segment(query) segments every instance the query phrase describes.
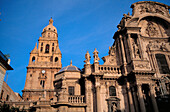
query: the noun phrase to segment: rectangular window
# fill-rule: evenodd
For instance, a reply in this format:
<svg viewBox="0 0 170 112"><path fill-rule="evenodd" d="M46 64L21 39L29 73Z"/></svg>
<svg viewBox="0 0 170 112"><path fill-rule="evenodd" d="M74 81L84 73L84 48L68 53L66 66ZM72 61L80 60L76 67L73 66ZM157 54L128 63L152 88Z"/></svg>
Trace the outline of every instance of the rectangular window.
<svg viewBox="0 0 170 112"><path fill-rule="evenodd" d="M157 62L159 69L160 73L163 74L169 74L170 73L168 65L166 59L165 55L161 54L157 54L155 55L156 57Z"/></svg>
<svg viewBox="0 0 170 112"><path fill-rule="evenodd" d="M7 95L6 100L7 102L9 99L9 95Z"/></svg>
<svg viewBox="0 0 170 112"><path fill-rule="evenodd" d="M74 86L69 86L68 89L69 95L74 95Z"/></svg>
<svg viewBox="0 0 170 112"><path fill-rule="evenodd" d="M4 91L2 90L0 99L2 99Z"/></svg>
<svg viewBox="0 0 170 112"><path fill-rule="evenodd" d="M41 87L44 88L45 84L45 82L46 81L42 80L40 82Z"/></svg>

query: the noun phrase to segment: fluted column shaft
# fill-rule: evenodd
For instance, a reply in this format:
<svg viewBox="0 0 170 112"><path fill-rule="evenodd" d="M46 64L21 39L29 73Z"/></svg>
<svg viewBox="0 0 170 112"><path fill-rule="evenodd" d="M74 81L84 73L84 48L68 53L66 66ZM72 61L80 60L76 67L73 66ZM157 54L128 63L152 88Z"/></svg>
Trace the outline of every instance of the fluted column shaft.
<svg viewBox="0 0 170 112"><path fill-rule="evenodd" d="M129 100L130 110L130 112L135 112L133 101L130 87L130 85L127 81L127 88Z"/></svg>
<svg viewBox="0 0 170 112"><path fill-rule="evenodd" d="M135 88L133 86L132 91L132 92L134 100L135 108L136 112L139 112L138 104L139 106L137 99Z"/></svg>
<svg viewBox="0 0 170 112"><path fill-rule="evenodd" d="M148 85L150 86L150 91L151 99L154 110L154 112L159 112L158 109L156 100L154 94L154 90L152 85Z"/></svg>
<svg viewBox="0 0 170 112"><path fill-rule="evenodd" d="M145 103L144 102L142 90L141 85L137 85L138 89L138 95L139 99L140 107L141 112L146 112Z"/></svg>

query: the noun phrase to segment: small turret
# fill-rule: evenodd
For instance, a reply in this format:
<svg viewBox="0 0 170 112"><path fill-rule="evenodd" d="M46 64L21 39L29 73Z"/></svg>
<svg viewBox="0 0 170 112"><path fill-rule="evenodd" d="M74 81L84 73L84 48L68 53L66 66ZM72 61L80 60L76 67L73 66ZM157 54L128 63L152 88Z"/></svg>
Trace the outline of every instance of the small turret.
<svg viewBox="0 0 170 112"><path fill-rule="evenodd" d="M33 53L37 53L38 51L37 47L37 43L36 42L34 49L30 52Z"/></svg>

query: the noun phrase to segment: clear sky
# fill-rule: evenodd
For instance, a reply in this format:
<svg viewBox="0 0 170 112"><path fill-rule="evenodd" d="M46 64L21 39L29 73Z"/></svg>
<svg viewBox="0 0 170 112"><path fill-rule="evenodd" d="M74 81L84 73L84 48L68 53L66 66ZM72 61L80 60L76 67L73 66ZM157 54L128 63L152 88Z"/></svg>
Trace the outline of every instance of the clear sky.
<svg viewBox="0 0 170 112"><path fill-rule="evenodd" d="M69 65L72 58L73 65L83 69L85 57L85 54L88 50L92 58L93 52L96 47L99 52L99 57L101 58L104 56L108 55L108 48L112 45L114 41L112 38L114 34L117 30L117 26L124 14L132 11L130 5L140 0L0 0L0 13L1 11L0 20L0 50L5 54L10 54L11 66L15 69L12 71L8 71L8 79L7 84L16 92L22 94L21 90L23 90L25 84L26 74L26 68L28 64L29 60L29 54L34 47L39 38L44 27L48 25L50 17L52 17L54 21L54 25L57 29L58 34L59 38L59 46L62 53L62 63L63 67ZM157 1L165 4L170 5L170 0L157 0ZM100 64L104 63L100 59ZM90 62L93 63L93 57Z"/></svg>

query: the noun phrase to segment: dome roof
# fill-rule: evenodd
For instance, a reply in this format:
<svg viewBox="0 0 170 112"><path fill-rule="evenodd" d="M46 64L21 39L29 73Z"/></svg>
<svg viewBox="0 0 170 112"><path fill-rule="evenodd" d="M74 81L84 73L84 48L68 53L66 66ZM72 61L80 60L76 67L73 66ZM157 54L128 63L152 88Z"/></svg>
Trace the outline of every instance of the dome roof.
<svg viewBox="0 0 170 112"><path fill-rule="evenodd" d="M43 33L45 31L52 31L56 33L57 33L57 31L56 27L53 26L53 21L52 17L49 21L49 25L48 25L43 29Z"/></svg>
<svg viewBox="0 0 170 112"><path fill-rule="evenodd" d="M80 72L82 70L77 67L72 65L72 60L70 64L70 65L67 66L62 68L58 73L65 71L67 71L74 72L72 71L76 72L74 71Z"/></svg>

